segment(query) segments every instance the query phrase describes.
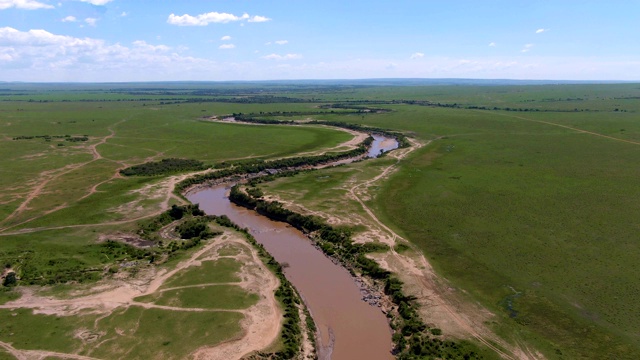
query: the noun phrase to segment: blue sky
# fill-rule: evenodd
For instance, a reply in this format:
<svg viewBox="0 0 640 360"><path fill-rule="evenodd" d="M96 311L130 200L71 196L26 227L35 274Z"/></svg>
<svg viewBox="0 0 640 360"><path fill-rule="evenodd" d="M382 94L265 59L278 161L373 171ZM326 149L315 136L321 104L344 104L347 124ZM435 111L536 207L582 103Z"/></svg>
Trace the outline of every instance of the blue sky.
<svg viewBox="0 0 640 360"><path fill-rule="evenodd" d="M0 0L0 81L82 81L246 80L299 79L414 78L459 78L593 80L640 80L640 1L526 1L512 0L508 1L326 0L321 1L279 0Z"/></svg>

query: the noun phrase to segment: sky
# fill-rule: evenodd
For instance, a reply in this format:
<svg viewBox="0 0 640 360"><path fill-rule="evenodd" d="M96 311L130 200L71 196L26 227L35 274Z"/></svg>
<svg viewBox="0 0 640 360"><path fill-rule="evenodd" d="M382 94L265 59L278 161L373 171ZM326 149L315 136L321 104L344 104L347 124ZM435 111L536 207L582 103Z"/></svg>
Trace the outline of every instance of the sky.
<svg viewBox="0 0 640 360"><path fill-rule="evenodd" d="M244 0L0 0L0 81L65 82L204 81L315 79L437 78L564 80L640 80L640 1L534 0Z"/></svg>

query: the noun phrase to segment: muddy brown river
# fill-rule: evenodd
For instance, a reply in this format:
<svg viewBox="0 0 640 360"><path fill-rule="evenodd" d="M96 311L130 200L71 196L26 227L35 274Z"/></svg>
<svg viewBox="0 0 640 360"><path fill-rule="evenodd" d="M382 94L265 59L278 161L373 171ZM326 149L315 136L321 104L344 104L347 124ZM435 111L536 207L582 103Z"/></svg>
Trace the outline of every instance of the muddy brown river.
<svg viewBox="0 0 640 360"><path fill-rule="evenodd" d="M319 250L299 231L284 223L273 221L250 210L232 204L227 197L231 185L227 184L196 191L186 195L189 201L196 203L208 214L217 215L226 215L239 226L248 228L252 234L278 262L288 264L284 270L286 278L296 287L309 309L318 329L318 355L320 360L385 359L393 359L392 351L391 331L386 317L378 307L370 305L362 300L363 294L347 270L335 264ZM380 136L374 135L375 141L367 156L376 157L382 152L397 148L397 142Z"/></svg>

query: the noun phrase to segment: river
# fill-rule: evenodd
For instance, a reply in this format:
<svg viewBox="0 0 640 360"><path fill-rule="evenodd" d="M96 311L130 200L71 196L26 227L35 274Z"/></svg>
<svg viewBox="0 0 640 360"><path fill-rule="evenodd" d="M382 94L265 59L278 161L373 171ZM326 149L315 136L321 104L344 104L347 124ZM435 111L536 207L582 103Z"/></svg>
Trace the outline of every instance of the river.
<svg viewBox="0 0 640 360"><path fill-rule="evenodd" d="M252 234L279 263L284 264L284 274L299 292L309 309L318 329L318 355L320 360L376 359L392 359L391 331L386 317L379 308L371 305L362 300L363 295L359 287L346 269L334 263L319 250L314 247L309 239L299 231L286 224L273 221L254 212L231 203L227 197L230 183L200 190L186 195L189 201L196 203L208 214L217 215L226 215L239 226L248 228ZM374 135L374 142L369 152L368 157L377 157L381 150L386 151L397 148L397 143L379 135Z"/></svg>

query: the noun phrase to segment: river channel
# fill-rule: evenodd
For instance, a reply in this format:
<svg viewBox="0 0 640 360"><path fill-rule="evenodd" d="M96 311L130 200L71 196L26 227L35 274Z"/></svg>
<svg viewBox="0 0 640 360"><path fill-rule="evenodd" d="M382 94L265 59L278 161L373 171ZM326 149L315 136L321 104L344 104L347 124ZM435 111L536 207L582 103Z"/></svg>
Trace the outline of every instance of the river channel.
<svg viewBox="0 0 640 360"><path fill-rule="evenodd" d="M318 329L318 355L320 360L331 359L336 360L359 359L392 359L391 351L392 347L391 331L386 317L377 306L373 306L362 300L363 293L347 270L335 264L311 243L304 234L284 223L273 221L252 211L232 204L227 197L229 189L233 184L223 184L211 188L201 189L185 196L193 203L198 203L207 214L218 215L226 215L239 226L248 228L252 234L279 263L286 264L284 271L286 277L296 288L304 300L310 311ZM369 152L368 157L375 157L398 146L395 140L375 135L373 144Z"/></svg>

